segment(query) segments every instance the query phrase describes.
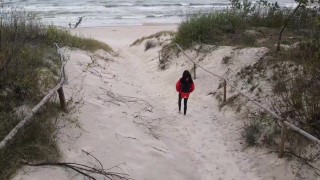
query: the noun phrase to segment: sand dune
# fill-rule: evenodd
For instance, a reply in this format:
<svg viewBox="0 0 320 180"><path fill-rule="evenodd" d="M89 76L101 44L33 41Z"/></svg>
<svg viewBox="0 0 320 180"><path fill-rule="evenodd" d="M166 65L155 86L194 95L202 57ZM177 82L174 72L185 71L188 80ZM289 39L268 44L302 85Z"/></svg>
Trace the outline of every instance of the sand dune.
<svg viewBox="0 0 320 180"><path fill-rule="evenodd" d="M85 155L82 150L90 152L98 158L106 168L123 163L116 171L128 173L133 179L142 180L193 180L272 179L294 179L290 171L286 170L287 166L285 160L277 159L275 154L265 154L263 150L259 151L251 150L243 151L243 140L241 140L241 128L243 124L233 112L220 112L215 99L207 95L210 91L217 89L219 81L199 70L198 77L195 81L196 89L189 99L189 108L186 116L177 113L177 95L174 85L185 69L189 69L193 64L179 61L172 62L171 67L165 71L158 70L157 52L160 47L144 52L144 45L128 47L137 38L155 33L161 30L175 30L176 26L142 26L134 27L85 28L73 30L73 33L89 36L107 43L112 46L119 56L115 57L107 55L112 61L97 59L94 63L87 53L77 50L72 51L66 50L70 55L67 70L69 81L65 88L67 98L71 97L75 92L79 92L78 100L84 103L79 112L73 115L79 119L81 128L69 127L63 129L59 142L64 155L63 161L85 163L93 162L92 158ZM14 179L18 180L37 179L60 179L84 179L79 175L71 171L60 168L35 168L25 167ZM229 53L232 48L228 47L222 47L211 56L217 59ZM223 73L227 68L204 61L207 67L212 69L219 73ZM260 49L252 49L247 52L254 59L258 59Z"/></svg>

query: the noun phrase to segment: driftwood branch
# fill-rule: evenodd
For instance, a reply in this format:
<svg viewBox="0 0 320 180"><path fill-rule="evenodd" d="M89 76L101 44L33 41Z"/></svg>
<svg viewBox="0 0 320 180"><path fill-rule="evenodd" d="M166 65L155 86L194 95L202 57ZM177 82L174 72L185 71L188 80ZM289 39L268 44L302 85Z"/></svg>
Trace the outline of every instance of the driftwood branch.
<svg viewBox="0 0 320 180"><path fill-rule="evenodd" d="M88 179L96 180L96 178L89 174L94 174L101 175L111 180L115 179L126 180L132 180L132 178L129 178L128 175L123 173L109 172L103 169L97 169L94 167L90 167L85 165L73 163L67 163L53 162L33 163L25 161L21 163L24 165L33 166L54 166L67 168L71 169L84 176L90 178Z"/></svg>
<svg viewBox="0 0 320 180"><path fill-rule="evenodd" d="M284 23L284 24L279 34L278 43L277 42L277 47L276 51L278 52L280 51L280 47L282 36L283 33L289 22L300 7L301 7L302 3L301 0L299 3L292 13L286 20Z"/></svg>
<svg viewBox="0 0 320 180"><path fill-rule="evenodd" d="M31 122L33 116L49 101L51 97L53 97L58 90L62 87L66 80L65 71L65 63L63 59L63 55L61 54L59 46L56 43L57 50L61 57L62 66L61 69L61 75L60 82L39 102L24 119L21 121L19 123L16 127L12 129L10 133L0 142L0 149L3 149L9 142L13 140L13 139L20 129L27 125Z"/></svg>
<svg viewBox="0 0 320 180"><path fill-rule="evenodd" d="M79 27L78 26L82 21L83 17L80 17L78 21L74 27L75 28Z"/></svg>
<svg viewBox="0 0 320 180"><path fill-rule="evenodd" d="M91 157L97 162L99 163L100 168L96 168L94 165L92 166L77 163L59 162L49 162L33 163L26 161L20 162L24 165L33 166L54 166L67 168L72 170L92 180L96 180L97 179L93 176L96 175L101 176L110 180L132 180L134 179L130 178L128 174L124 173L111 172L110 170L116 168L120 168L118 167L124 163L119 164L108 169L104 169L102 163L95 156L90 153L86 151L82 150L85 154Z"/></svg>

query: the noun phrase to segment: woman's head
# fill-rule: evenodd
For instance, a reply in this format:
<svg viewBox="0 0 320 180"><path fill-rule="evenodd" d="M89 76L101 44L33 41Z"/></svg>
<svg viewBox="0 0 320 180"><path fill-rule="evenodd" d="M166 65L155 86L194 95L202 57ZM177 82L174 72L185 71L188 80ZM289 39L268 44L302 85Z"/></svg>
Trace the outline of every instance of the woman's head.
<svg viewBox="0 0 320 180"><path fill-rule="evenodd" d="M192 81L192 78L190 72L187 70L186 69L183 73L182 79L185 81Z"/></svg>

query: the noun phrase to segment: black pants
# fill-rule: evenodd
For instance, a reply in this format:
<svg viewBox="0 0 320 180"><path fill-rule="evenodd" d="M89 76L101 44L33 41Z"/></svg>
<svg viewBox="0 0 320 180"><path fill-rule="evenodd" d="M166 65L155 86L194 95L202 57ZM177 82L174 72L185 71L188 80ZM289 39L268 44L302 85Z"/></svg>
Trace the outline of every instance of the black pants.
<svg viewBox="0 0 320 180"><path fill-rule="evenodd" d="M188 98L184 98L184 116L186 114L187 108L187 104ZM181 111L181 102L182 98L180 92L179 94L178 100L179 112Z"/></svg>

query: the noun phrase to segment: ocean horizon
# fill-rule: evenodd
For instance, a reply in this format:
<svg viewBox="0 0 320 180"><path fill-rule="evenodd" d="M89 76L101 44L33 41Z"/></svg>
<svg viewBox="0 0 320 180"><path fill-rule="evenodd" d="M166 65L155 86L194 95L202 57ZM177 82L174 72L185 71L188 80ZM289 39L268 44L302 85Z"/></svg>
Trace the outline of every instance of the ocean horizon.
<svg viewBox="0 0 320 180"><path fill-rule="evenodd" d="M27 12L32 12L37 19L41 19L44 24L51 24L64 27L69 27L69 22L73 26L77 23L80 17L83 17L79 27L115 26L128 26L148 24L177 24L184 20L187 14L197 13L203 11L207 12L211 11L220 10L230 7L230 0L106 0L43 0L13 0L6 2L4 0L5 7L21 9ZM278 2L280 6L293 7L296 3L292 0L282 0Z"/></svg>

